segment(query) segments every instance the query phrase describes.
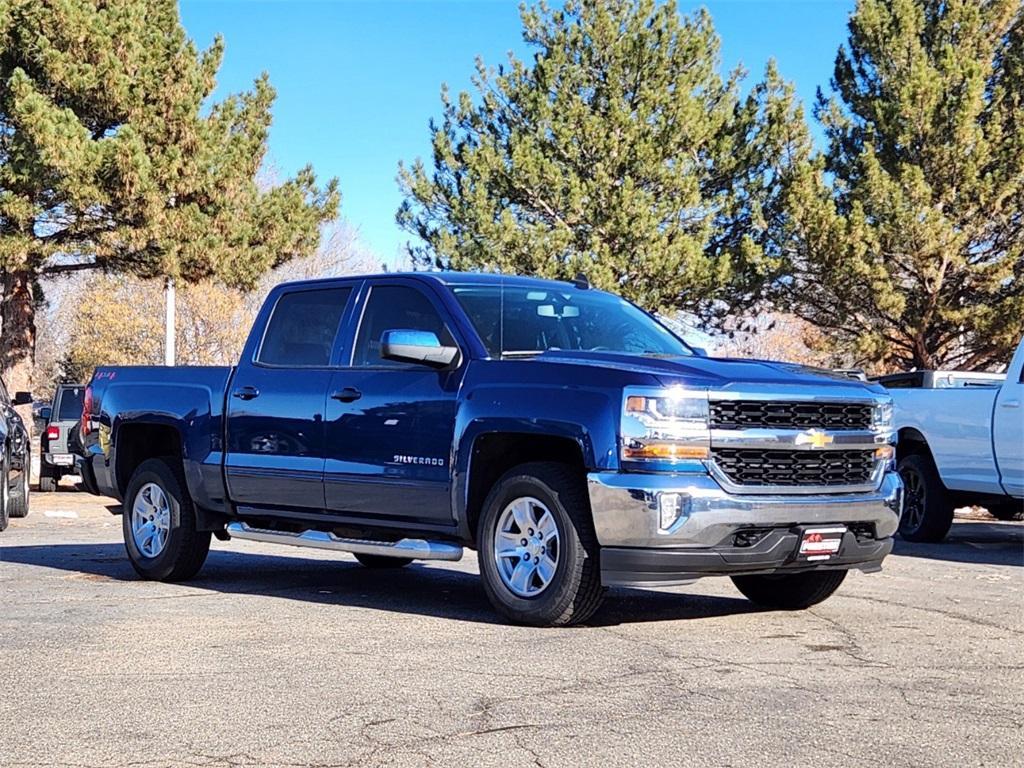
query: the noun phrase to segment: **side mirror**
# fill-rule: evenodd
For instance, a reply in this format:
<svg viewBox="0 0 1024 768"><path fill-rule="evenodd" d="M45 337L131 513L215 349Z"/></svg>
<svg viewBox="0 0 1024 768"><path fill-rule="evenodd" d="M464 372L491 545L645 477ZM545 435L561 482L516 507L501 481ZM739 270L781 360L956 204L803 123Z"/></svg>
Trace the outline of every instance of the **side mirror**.
<svg viewBox="0 0 1024 768"><path fill-rule="evenodd" d="M436 334L426 331L403 329L387 330L382 334L380 355L383 359L423 364L438 368L448 367L455 361L459 353L458 346L442 346Z"/></svg>
<svg viewBox="0 0 1024 768"><path fill-rule="evenodd" d="M694 352L695 356L702 357L708 357L708 353L705 348L692 345L690 345L691 350Z"/></svg>
<svg viewBox="0 0 1024 768"><path fill-rule="evenodd" d="M49 406L45 406L40 409L38 413L38 419L45 423L49 422L52 414L52 408Z"/></svg>
<svg viewBox="0 0 1024 768"><path fill-rule="evenodd" d="M12 405L18 406L31 404L33 400L31 392L23 391L19 391L14 394Z"/></svg>

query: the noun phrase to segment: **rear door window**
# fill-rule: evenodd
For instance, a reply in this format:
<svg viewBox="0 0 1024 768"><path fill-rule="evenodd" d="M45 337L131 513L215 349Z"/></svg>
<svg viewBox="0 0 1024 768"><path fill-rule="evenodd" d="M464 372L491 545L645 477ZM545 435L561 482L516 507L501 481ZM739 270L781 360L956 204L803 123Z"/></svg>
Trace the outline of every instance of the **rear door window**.
<svg viewBox="0 0 1024 768"><path fill-rule="evenodd" d="M59 421L77 421L81 418L82 412L84 393L84 389L80 387L68 388L60 390L56 418Z"/></svg>
<svg viewBox="0 0 1024 768"><path fill-rule="evenodd" d="M256 359L257 363L278 367L322 367L329 366L340 322L352 291L351 287L334 287L321 289L297 291L282 295L275 305Z"/></svg>

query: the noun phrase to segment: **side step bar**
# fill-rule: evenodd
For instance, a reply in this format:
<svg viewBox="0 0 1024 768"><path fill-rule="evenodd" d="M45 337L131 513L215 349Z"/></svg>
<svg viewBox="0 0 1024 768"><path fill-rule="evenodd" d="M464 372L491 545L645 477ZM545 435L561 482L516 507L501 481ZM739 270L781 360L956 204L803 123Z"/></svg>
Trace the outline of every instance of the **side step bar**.
<svg viewBox="0 0 1024 768"><path fill-rule="evenodd" d="M362 554L411 559L457 561L463 557L463 547L445 542L405 538L395 542L377 541L339 537L329 532L310 530L297 533L255 528L244 522L230 522L225 530L233 538L268 543L281 544Z"/></svg>

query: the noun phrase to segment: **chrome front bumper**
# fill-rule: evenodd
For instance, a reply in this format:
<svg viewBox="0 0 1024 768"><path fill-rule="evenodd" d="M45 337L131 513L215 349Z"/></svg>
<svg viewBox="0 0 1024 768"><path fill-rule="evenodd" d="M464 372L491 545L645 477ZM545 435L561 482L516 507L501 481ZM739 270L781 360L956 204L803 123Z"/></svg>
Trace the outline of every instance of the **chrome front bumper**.
<svg viewBox="0 0 1024 768"><path fill-rule="evenodd" d="M898 526L903 494L901 481L895 472L885 472L877 489L869 492L810 495L761 494L757 495L727 493L710 475L667 475L601 472L588 475L589 494L596 533L602 549L602 571L605 584L643 585L687 582L702 575L773 572L798 567L875 569L889 551ZM874 538L860 541L852 532L846 534L840 554L827 563L812 566L794 561L801 528L807 526L866 523ZM754 546L735 546L735 534L756 529L772 529Z"/></svg>

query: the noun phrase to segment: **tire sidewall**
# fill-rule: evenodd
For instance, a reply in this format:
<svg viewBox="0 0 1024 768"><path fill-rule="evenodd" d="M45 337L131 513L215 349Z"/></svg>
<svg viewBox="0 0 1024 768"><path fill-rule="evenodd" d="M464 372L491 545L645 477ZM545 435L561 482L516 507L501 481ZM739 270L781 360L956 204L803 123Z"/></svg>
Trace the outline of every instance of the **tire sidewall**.
<svg viewBox="0 0 1024 768"><path fill-rule="evenodd" d="M545 624L563 613L572 602L578 589L582 560L586 555L571 519L557 492L539 478L520 474L500 480L486 500L479 527L478 544L478 556L483 584L490 599L503 608L506 613L523 622ZM494 554L494 534L502 512L511 501L523 497L533 497L542 502L554 517L559 537L559 557L555 575L548 587L538 596L530 598L518 597L506 587L500 575Z"/></svg>
<svg viewBox="0 0 1024 768"><path fill-rule="evenodd" d="M906 485L906 476L911 473L917 475L920 481L922 513L920 524L912 528L908 524L908 509L905 502L899 525L898 531L905 540L916 542L939 542L946 536L952 524L954 509L931 457L919 454L912 454L901 460L898 466L898 472Z"/></svg>
<svg viewBox="0 0 1024 768"><path fill-rule="evenodd" d="M150 460L143 463L133 476L126 491L122 515L122 524L125 547L130 561L137 572L147 578L157 580L165 579L169 576L177 563L182 546L183 526L194 526L194 521L182 513L182 491L173 473L161 460ZM142 487L151 483L159 486L168 500L170 508L170 528L167 541L163 549L156 557L150 558L143 555L136 545L132 529L133 508L136 497Z"/></svg>
<svg viewBox="0 0 1024 768"><path fill-rule="evenodd" d="M29 478L30 466L30 460L26 458L27 463L19 475L19 479L16 486L15 496L10 499L8 510L8 516L12 518L23 518L27 517L29 513L30 497L30 482Z"/></svg>
<svg viewBox="0 0 1024 768"><path fill-rule="evenodd" d="M905 485L909 485L906 476L912 474L917 476L921 490L921 498L919 502L922 506L921 521L916 527L909 527L908 511L906 505L899 523L898 532L904 536L913 536L920 532L925 525L927 520L930 497L928 479L923 469L915 457L909 457L900 463L898 471Z"/></svg>
<svg viewBox="0 0 1024 768"><path fill-rule="evenodd" d="M9 522L9 462L7 454L5 450L0 461L0 531L6 530Z"/></svg>

